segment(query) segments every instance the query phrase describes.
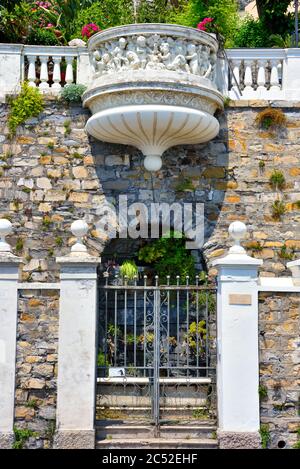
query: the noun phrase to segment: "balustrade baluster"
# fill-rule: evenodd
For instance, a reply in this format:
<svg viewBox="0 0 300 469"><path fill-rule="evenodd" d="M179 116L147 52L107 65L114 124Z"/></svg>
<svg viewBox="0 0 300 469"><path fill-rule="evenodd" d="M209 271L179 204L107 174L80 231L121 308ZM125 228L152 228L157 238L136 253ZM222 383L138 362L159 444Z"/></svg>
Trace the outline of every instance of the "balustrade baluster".
<svg viewBox="0 0 300 469"><path fill-rule="evenodd" d="M48 82L49 78L48 73L48 56L43 56L39 58L41 62L40 79L41 83L40 83L39 87L42 91L45 90L45 91L49 89L49 85Z"/></svg>
<svg viewBox="0 0 300 469"><path fill-rule="evenodd" d="M61 83L60 85L61 77L61 71L60 67L61 61L61 56L57 56L59 57L53 57L54 66L53 73L53 82L52 89L56 91L59 91L61 88Z"/></svg>
<svg viewBox="0 0 300 469"><path fill-rule="evenodd" d="M244 84L245 86L243 92L243 98L250 98L254 97L253 81L252 68L252 60L245 60L244 63L245 70L244 79Z"/></svg>
<svg viewBox="0 0 300 469"><path fill-rule="evenodd" d="M238 99L240 96L239 88L238 87L240 84L240 72L241 60L232 60L232 66L233 70L231 78L231 90L230 94L233 100L234 99Z"/></svg>
<svg viewBox="0 0 300 469"><path fill-rule="evenodd" d="M270 61L271 68L271 72L270 83L271 87L270 90L273 91L277 92L280 91L279 75L278 72L279 61L275 59Z"/></svg>
<svg viewBox="0 0 300 469"><path fill-rule="evenodd" d="M27 57L29 65L28 70L28 74L27 78L29 83L29 86L34 87L36 87L36 58L37 58L34 54L33 56L29 56Z"/></svg>
<svg viewBox="0 0 300 469"><path fill-rule="evenodd" d="M66 86L72 84L73 82L73 57L67 57L65 58L67 66L66 69Z"/></svg>
<svg viewBox="0 0 300 469"><path fill-rule="evenodd" d="M258 69L257 76L257 85L258 85L257 89L257 93L259 98L264 98L266 94L266 64L267 64L266 60L262 59L261 60L257 60L257 65Z"/></svg>

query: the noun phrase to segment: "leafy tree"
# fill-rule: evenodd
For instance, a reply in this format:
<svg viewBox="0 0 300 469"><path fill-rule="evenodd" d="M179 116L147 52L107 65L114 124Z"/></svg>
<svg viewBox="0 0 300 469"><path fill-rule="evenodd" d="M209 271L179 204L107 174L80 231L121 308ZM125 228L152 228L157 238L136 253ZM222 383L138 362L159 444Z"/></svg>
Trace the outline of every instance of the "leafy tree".
<svg viewBox="0 0 300 469"><path fill-rule="evenodd" d="M178 0L151 0L153 1L145 0L141 0L137 8L136 22L141 23L167 23L169 19L169 16L176 12L181 10L185 2Z"/></svg>
<svg viewBox="0 0 300 469"><path fill-rule="evenodd" d="M6 9L10 11L11 10L15 7L16 4L20 3L20 0L0 0L0 7L6 8Z"/></svg>
<svg viewBox="0 0 300 469"><path fill-rule="evenodd" d="M226 46L229 47L233 45L233 38L234 38L238 23L238 9L236 0L190 0L184 7L181 3L180 6L173 14L171 11L169 18L170 22L192 27L196 27L199 22L206 17L212 17L214 20L214 24L216 28L216 32L224 37Z"/></svg>
<svg viewBox="0 0 300 469"><path fill-rule="evenodd" d="M287 13L287 10L291 2L290 0L256 0L256 3L260 21L261 21L263 28L270 34L278 34L284 37L289 34L293 31L293 16L291 13Z"/></svg>
<svg viewBox="0 0 300 469"><path fill-rule="evenodd" d="M130 0L100 0L95 2L87 8L80 10L73 22L73 26L72 37L81 37L81 30L84 25L91 23L95 23L102 29L119 25L134 23L134 19L133 2Z"/></svg>

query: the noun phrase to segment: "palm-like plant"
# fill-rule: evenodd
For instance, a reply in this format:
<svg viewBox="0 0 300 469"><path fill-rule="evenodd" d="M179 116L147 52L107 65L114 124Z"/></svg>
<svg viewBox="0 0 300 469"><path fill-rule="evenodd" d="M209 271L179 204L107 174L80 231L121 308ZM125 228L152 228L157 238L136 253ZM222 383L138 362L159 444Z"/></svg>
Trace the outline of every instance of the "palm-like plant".
<svg viewBox="0 0 300 469"><path fill-rule="evenodd" d="M284 37L279 34L271 34L269 38L269 42L272 47L285 48L289 48L293 47L293 38L291 35L285 36Z"/></svg>

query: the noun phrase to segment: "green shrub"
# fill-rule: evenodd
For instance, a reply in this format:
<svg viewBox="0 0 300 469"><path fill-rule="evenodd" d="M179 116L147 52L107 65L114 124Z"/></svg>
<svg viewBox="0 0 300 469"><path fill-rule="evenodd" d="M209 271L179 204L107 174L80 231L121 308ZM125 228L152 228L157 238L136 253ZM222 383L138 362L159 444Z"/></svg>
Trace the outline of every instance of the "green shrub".
<svg viewBox="0 0 300 469"><path fill-rule="evenodd" d="M44 102L43 98L38 89L33 87L29 86L28 82L24 82L21 87L21 91L19 95L14 99L11 102L10 110L8 118L8 126L11 136L15 135L18 126L25 123L27 119L37 116L43 111L44 107Z"/></svg>
<svg viewBox="0 0 300 469"><path fill-rule="evenodd" d="M127 260L123 262L123 263L120 267L120 273L122 277L127 277L128 280L133 280L138 274L138 269L134 261L135 260Z"/></svg>
<svg viewBox="0 0 300 469"><path fill-rule="evenodd" d="M94 23L102 29L105 29L109 27L125 24L130 24L134 22L133 2L126 0L106 0L104 1L96 1L90 6L84 9L79 9L78 14L73 23L73 28L72 37L74 38L81 37L81 30L83 26L90 23Z"/></svg>
<svg viewBox="0 0 300 469"><path fill-rule="evenodd" d="M189 250L186 250L185 243L185 238L179 233L172 231L160 238L151 242L140 249L138 253L138 259L150 265L154 268L156 274L159 275L160 279L165 282L167 280L167 276L170 276L171 282L176 282L177 274L180 278L182 283L186 283L186 275L193 279L195 276L195 261Z"/></svg>
<svg viewBox="0 0 300 469"><path fill-rule="evenodd" d="M281 248L279 252L278 251L278 255L281 259L288 260L293 260L295 253L295 247L291 247L290 249L284 244Z"/></svg>
<svg viewBox="0 0 300 469"><path fill-rule="evenodd" d="M105 354L103 352L99 352L97 358L97 366L101 367L105 366L106 367L110 366L110 364L106 356L106 360L105 358Z"/></svg>
<svg viewBox="0 0 300 469"><path fill-rule="evenodd" d="M267 398L268 394L268 390L266 386L262 385L259 385L259 396L261 400Z"/></svg>
<svg viewBox="0 0 300 469"><path fill-rule="evenodd" d="M86 89L86 86L79 84L71 84L67 86L66 86L62 89L61 94L62 99L69 103L71 103L80 102L82 96Z"/></svg>
<svg viewBox="0 0 300 469"><path fill-rule="evenodd" d="M63 238L59 236L55 238L55 242L56 246L61 247L63 244Z"/></svg>
<svg viewBox="0 0 300 469"><path fill-rule="evenodd" d="M60 41L51 29L35 29L37 30L32 30L28 37L28 44L39 45L49 45L47 46L61 45Z"/></svg>
<svg viewBox="0 0 300 469"><path fill-rule="evenodd" d="M234 47L242 47L253 48L266 47L268 46L269 38L267 33L260 20L256 20L250 16L244 18L237 29L234 38Z"/></svg>
<svg viewBox="0 0 300 469"><path fill-rule="evenodd" d="M54 24L54 29L59 32L61 37L61 41L65 43L70 40L74 31L74 24L80 12L91 5L93 0L47 0L51 3L51 7L47 9L43 8L42 9L48 23Z"/></svg>
<svg viewBox="0 0 300 469"><path fill-rule="evenodd" d="M23 250L24 245L24 241L20 238L18 238L16 243L16 247L15 248L17 252L19 252Z"/></svg>
<svg viewBox="0 0 300 469"><path fill-rule="evenodd" d="M38 435L39 434L27 428L23 429L15 427L14 426L15 441L13 445L13 449L23 449L24 445L26 442L30 437L37 437Z"/></svg>
<svg viewBox="0 0 300 469"><path fill-rule="evenodd" d="M32 27L33 19L32 5L25 1L21 1L12 8L6 8L0 9L0 36L1 42L26 43Z"/></svg>
<svg viewBox="0 0 300 469"><path fill-rule="evenodd" d="M260 241L258 241L252 240L254 241L249 241L247 244L247 248L250 249L255 252L259 252L263 250L263 247Z"/></svg>
<svg viewBox="0 0 300 469"><path fill-rule="evenodd" d="M285 187L285 183L286 183L284 175L281 171L277 170L274 170L270 176L269 180L270 184L274 190L281 190Z"/></svg>
<svg viewBox="0 0 300 469"><path fill-rule="evenodd" d="M49 21L47 21L45 10L37 6L34 1L24 1L11 2L4 8L0 8L0 42L32 44L49 45L58 45L60 42L52 29L47 29L46 26ZM0 5L5 6L1 0Z"/></svg>
<svg viewBox="0 0 300 469"><path fill-rule="evenodd" d="M286 208L284 202L278 199L273 202L272 207L271 205L273 219L277 221L280 220L281 220L281 218L284 214L286 212Z"/></svg>
<svg viewBox="0 0 300 469"><path fill-rule="evenodd" d="M195 189L191 179L189 178L183 178L182 180L181 178L177 184L176 183L175 190L177 192L194 191Z"/></svg>
<svg viewBox="0 0 300 469"><path fill-rule="evenodd" d="M269 427L267 424L263 424L262 426L261 424L260 431L261 441L262 447L263 449L267 449L269 441L270 441L270 436Z"/></svg>
<svg viewBox="0 0 300 469"><path fill-rule="evenodd" d="M136 23L168 23L169 19L172 14L176 14L177 11L182 11L182 6L187 2L177 1L177 7L172 2L164 0L153 0L149 2L149 0L140 0L137 11Z"/></svg>
<svg viewBox="0 0 300 469"><path fill-rule="evenodd" d="M277 130L277 129L286 127L287 121L287 119L285 115L282 110L273 108L267 108L262 111L258 113L255 119L255 121L258 126L259 127L263 129L270 130Z"/></svg>
<svg viewBox="0 0 300 469"><path fill-rule="evenodd" d="M199 22L206 17L212 17L217 30L225 39L225 43L226 47L230 47L233 45L233 41L238 25L238 17L237 2L234 0L212 0L208 2L204 2L203 0L191 0L188 2L179 2L179 8L174 11L176 12L170 12L167 19L167 22L175 23L185 25L185 26L196 27Z"/></svg>

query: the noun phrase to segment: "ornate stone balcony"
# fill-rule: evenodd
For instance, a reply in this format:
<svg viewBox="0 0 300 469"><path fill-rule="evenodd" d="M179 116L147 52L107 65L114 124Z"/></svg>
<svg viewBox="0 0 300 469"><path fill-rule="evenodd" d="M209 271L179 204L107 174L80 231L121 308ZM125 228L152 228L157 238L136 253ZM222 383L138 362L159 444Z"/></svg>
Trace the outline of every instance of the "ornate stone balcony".
<svg viewBox="0 0 300 469"><path fill-rule="evenodd" d="M217 109L223 107L223 98L216 86L216 71L218 43L212 35L189 28L176 25L150 24L138 24L113 28L97 34L90 39L88 46L93 68L93 75L88 89L83 97L83 104L91 109L93 115L86 124L87 131L100 140L137 146L145 156L144 164L147 170L154 171L160 169L162 163L161 156L165 150L174 145L206 142L215 137L220 129L214 114Z"/></svg>

